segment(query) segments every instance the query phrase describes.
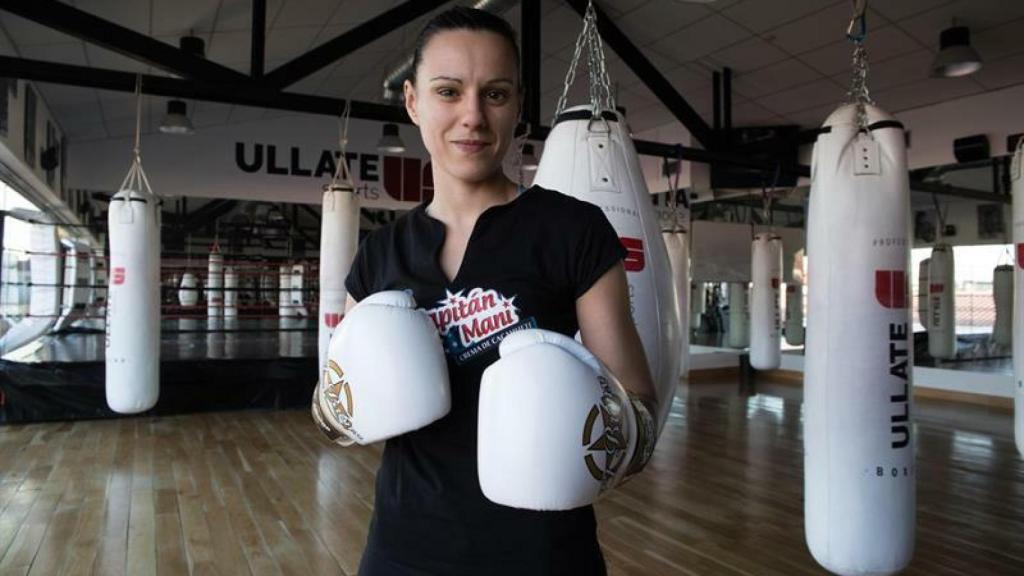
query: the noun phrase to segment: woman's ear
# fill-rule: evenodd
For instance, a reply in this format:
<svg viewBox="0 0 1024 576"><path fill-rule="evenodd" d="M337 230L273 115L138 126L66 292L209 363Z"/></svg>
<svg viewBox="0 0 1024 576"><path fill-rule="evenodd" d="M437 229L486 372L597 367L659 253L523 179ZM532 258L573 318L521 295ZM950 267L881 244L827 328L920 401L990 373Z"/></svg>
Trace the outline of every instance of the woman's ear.
<svg viewBox="0 0 1024 576"><path fill-rule="evenodd" d="M413 123L419 127L418 113L416 109L417 103L416 99L415 88L410 80L406 79L403 83L403 88L404 102L406 110Z"/></svg>

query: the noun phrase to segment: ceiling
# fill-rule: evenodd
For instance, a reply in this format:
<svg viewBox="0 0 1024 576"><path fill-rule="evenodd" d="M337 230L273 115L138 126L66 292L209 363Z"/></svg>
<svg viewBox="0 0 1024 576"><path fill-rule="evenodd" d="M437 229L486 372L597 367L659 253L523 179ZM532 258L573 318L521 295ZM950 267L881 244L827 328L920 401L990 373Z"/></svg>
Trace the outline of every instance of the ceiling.
<svg viewBox="0 0 1024 576"><path fill-rule="evenodd" d="M734 72L733 118L736 125L795 123L805 127L816 127L845 96L852 47L844 36L851 9L850 0L718 0L708 4L671 0L596 0L598 4L704 118L711 123L711 72L728 65ZM869 84L874 98L883 108L896 112L1024 83L1024 0L888 0L869 3L867 48L871 65ZM208 59L248 73L251 0L65 0L68 4L171 44L190 31L206 40ZM267 69L271 69L398 4L401 0L267 0ZM407 27L390 33L293 86L291 91L378 102L383 74L405 58L426 15ZM39 84L39 91L72 141L127 136L134 130L132 95L48 84ZM161 74L128 58L0 11L0 54L86 66ZM542 114L546 121L553 112L582 22L577 14L560 0L542 0ZM929 79L927 69L937 50L939 32L954 21L971 27L973 44L986 62L980 72L965 79ZM616 84L619 102L627 107L631 126L638 133L677 121L606 46L611 76ZM199 102L189 110L196 128L248 121L287 113L214 103ZM162 115L166 100L148 97L146 127L154 130ZM504 15L519 29L518 6Z"/></svg>

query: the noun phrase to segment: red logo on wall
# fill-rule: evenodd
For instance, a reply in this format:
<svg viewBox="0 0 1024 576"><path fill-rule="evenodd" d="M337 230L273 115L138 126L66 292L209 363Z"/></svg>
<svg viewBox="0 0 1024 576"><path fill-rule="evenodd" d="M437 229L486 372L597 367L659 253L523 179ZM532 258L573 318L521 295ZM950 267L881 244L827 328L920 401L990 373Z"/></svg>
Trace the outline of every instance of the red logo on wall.
<svg viewBox="0 0 1024 576"><path fill-rule="evenodd" d="M332 328L336 327L340 322L344 314L336 313L324 313L324 322L327 327Z"/></svg>
<svg viewBox="0 0 1024 576"><path fill-rule="evenodd" d="M409 158L390 156L383 156L383 183L386 193L396 200L407 202L416 202L431 201L433 194L432 168L428 161L425 165L419 158Z"/></svg>
<svg viewBox="0 0 1024 576"><path fill-rule="evenodd" d="M624 263L624 267L627 272L638 272L643 270L645 266L645 258L643 248L643 240L636 238L620 237L621 244L626 248L627 254Z"/></svg>
<svg viewBox="0 0 1024 576"><path fill-rule="evenodd" d="M876 270L875 275L875 292L876 298L883 307L891 309L903 309L907 307L907 299L906 276L905 271L901 270Z"/></svg>
<svg viewBox="0 0 1024 576"><path fill-rule="evenodd" d="M126 274L124 267L115 267L113 270L113 284L120 285L124 283Z"/></svg>

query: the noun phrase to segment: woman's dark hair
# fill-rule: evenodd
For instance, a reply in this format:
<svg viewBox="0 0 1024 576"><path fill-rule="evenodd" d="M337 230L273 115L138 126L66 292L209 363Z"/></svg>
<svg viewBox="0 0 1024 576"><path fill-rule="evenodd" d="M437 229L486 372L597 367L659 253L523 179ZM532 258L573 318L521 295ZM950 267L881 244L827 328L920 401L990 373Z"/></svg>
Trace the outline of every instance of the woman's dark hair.
<svg viewBox="0 0 1024 576"><path fill-rule="evenodd" d="M422 60L423 51L431 39L436 35L442 32L456 30L487 31L497 34L508 41L514 53L516 68L518 76L520 67L518 46L515 33L510 24L502 18L487 11L464 6L458 6L445 11L432 18L421 31L418 37L414 48L412 74L410 81L415 82L415 75Z"/></svg>

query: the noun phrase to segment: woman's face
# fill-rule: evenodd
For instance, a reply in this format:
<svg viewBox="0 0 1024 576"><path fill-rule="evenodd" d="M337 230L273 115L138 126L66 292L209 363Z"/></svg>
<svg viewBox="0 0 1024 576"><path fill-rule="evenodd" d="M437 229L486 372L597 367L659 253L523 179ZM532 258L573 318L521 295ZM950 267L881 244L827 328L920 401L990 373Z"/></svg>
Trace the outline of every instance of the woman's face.
<svg viewBox="0 0 1024 576"><path fill-rule="evenodd" d="M423 51L422 58L415 77L415 85L407 81L405 87L406 106L412 120L419 126L422 138L435 167L464 182L480 182L494 176L501 168L502 161L510 145L519 114L519 88L515 54L508 40L495 33L485 31L451 30L438 33L430 39Z"/></svg>

